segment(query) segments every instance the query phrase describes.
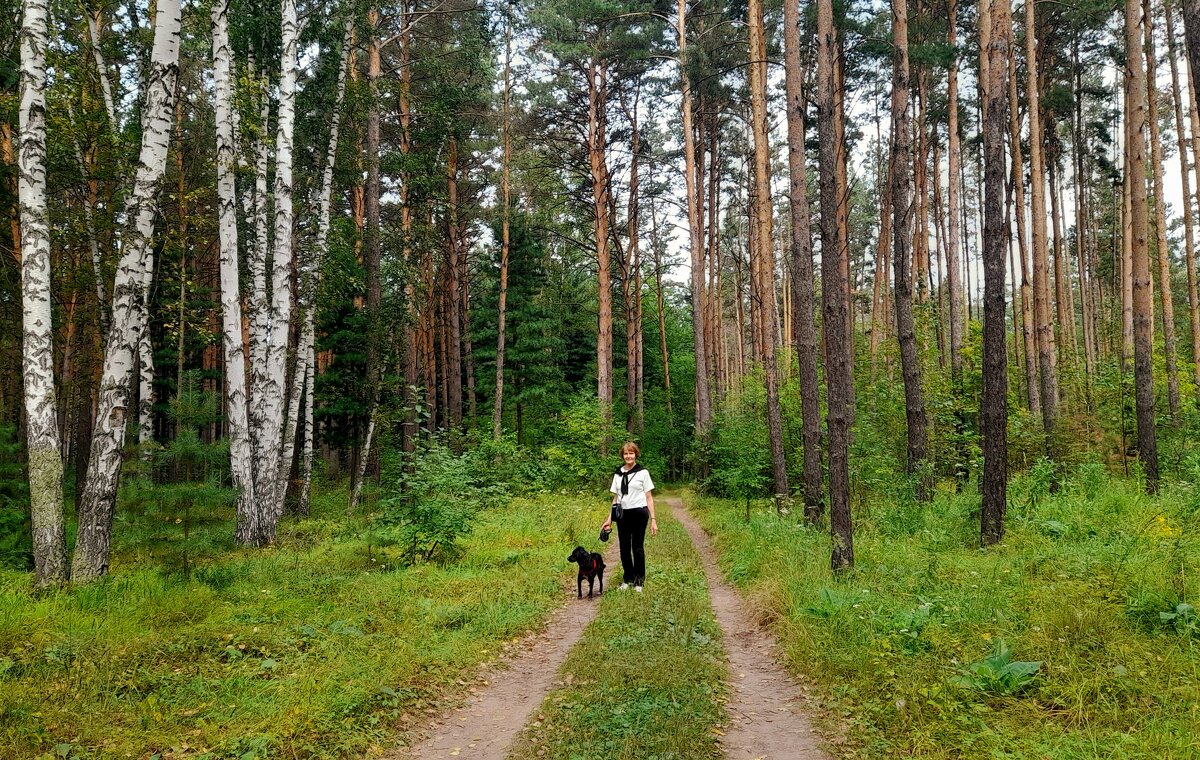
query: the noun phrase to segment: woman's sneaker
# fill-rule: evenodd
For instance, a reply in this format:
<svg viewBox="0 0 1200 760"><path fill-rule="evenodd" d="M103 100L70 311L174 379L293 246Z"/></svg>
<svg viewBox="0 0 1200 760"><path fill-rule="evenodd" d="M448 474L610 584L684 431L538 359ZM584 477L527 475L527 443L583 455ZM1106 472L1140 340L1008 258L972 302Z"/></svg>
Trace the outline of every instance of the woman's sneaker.
<svg viewBox="0 0 1200 760"><path fill-rule="evenodd" d="M618 588L619 591L629 590L629 584L627 583L622 583Z"/></svg>
<svg viewBox="0 0 1200 760"><path fill-rule="evenodd" d="M634 587L634 591L639 593L643 592L643 587L640 585L635 585Z"/></svg>

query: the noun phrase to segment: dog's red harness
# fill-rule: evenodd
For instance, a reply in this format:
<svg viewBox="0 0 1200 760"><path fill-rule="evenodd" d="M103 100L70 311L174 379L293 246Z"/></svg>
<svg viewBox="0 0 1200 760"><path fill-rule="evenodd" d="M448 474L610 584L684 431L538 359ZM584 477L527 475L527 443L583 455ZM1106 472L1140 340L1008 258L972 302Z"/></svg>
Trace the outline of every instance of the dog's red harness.
<svg viewBox="0 0 1200 760"><path fill-rule="evenodd" d="M589 557L590 568L585 571L583 568L582 562L580 566L582 574L589 574L595 571L597 563L595 557Z"/></svg>

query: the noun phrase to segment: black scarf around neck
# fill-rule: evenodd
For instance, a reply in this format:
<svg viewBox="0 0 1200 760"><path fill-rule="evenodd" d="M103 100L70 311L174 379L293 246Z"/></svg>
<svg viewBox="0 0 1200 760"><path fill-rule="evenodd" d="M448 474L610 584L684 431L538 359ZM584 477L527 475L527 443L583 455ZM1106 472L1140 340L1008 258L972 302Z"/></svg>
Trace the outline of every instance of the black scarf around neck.
<svg viewBox="0 0 1200 760"><path fill-rule="evenodd" d="M617 467L613 474L621 477L621 496L628 495L629 477L644 469L641 465L636 464L628 470L623 470L624 465Z"/></svg>

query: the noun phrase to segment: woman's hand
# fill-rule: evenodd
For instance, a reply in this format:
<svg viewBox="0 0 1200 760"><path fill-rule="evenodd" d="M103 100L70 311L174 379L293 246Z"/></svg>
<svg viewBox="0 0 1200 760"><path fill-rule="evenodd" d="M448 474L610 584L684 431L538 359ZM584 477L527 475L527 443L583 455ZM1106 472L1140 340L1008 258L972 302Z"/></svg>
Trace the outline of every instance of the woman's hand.
<svg viewBox="0 0 1200 760"><path fill-rule="evenodd" d="M612 522L611 517L604 521L601 527L601 531L607 531L611 530L611 526Z"/></svg>
<svg viewBox="0 0 1200 760"><path fill-rule="evenodd" d="M658 531L657 524L655 518L651 517L650 522L650 531L652 536L657 535Z"/></svg>

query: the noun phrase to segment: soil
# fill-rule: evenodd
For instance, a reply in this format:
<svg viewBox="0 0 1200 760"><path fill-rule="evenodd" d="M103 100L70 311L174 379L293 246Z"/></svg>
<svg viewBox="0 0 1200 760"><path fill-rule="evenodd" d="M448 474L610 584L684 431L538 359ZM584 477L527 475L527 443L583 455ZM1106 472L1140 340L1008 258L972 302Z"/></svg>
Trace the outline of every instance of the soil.
<svg viewBox="0 0 1200 760"><path fill-rule="evenodd" d="M553 613L541 630L530 634L508 653L500 666L481 678L482 688L475 690L459 707L441 715L416 744L385 756L390 760L459 757L474 760L503 760L514 739L549 692L560 684L558 670L597 612L601 597L598 593L590 600L587 596L587 580L583 585L584 599L576 599L575 577L571 576L570 601ZM619 550L614 536L605 550L605 591L615 590L620 574Z"/></svg>
<svg viewBox="0 0 1200 760"><path fill-rule="evenodd" d="M662 499L687 530L703 561L716 618L724 633L729 652L730 692L727 708L730 720L720 741L728 760L830 760L808 718L804 693L779 664L774 637L758 625L735 590L722 580L708 538L678 499ZM558 670L597 612L599 598L578 600L573 598L552 615L542 630L532 633L509 651L501 666L484 675L463 704L441 715L412 746L388 754L387 759L462 757L474 760L503 760L511 744L550 691L560 685ZM619 578L619 554L614 540L604 552L610 579Z"/></svg>
<svg viewBox="0 0 1200 760"><path fill-rule="evenodd" d="M828 760L831 756L822 749L820 739L814 732L807 714L805 694L778 663L778 647L773 635L758 625L738 593L722 579L706 534L677 499L668 499L674 515L686 528L703 561L715 615L724 633L728 652L731 695L726 707L730 720L721 742L728 760Z"/></svg>

